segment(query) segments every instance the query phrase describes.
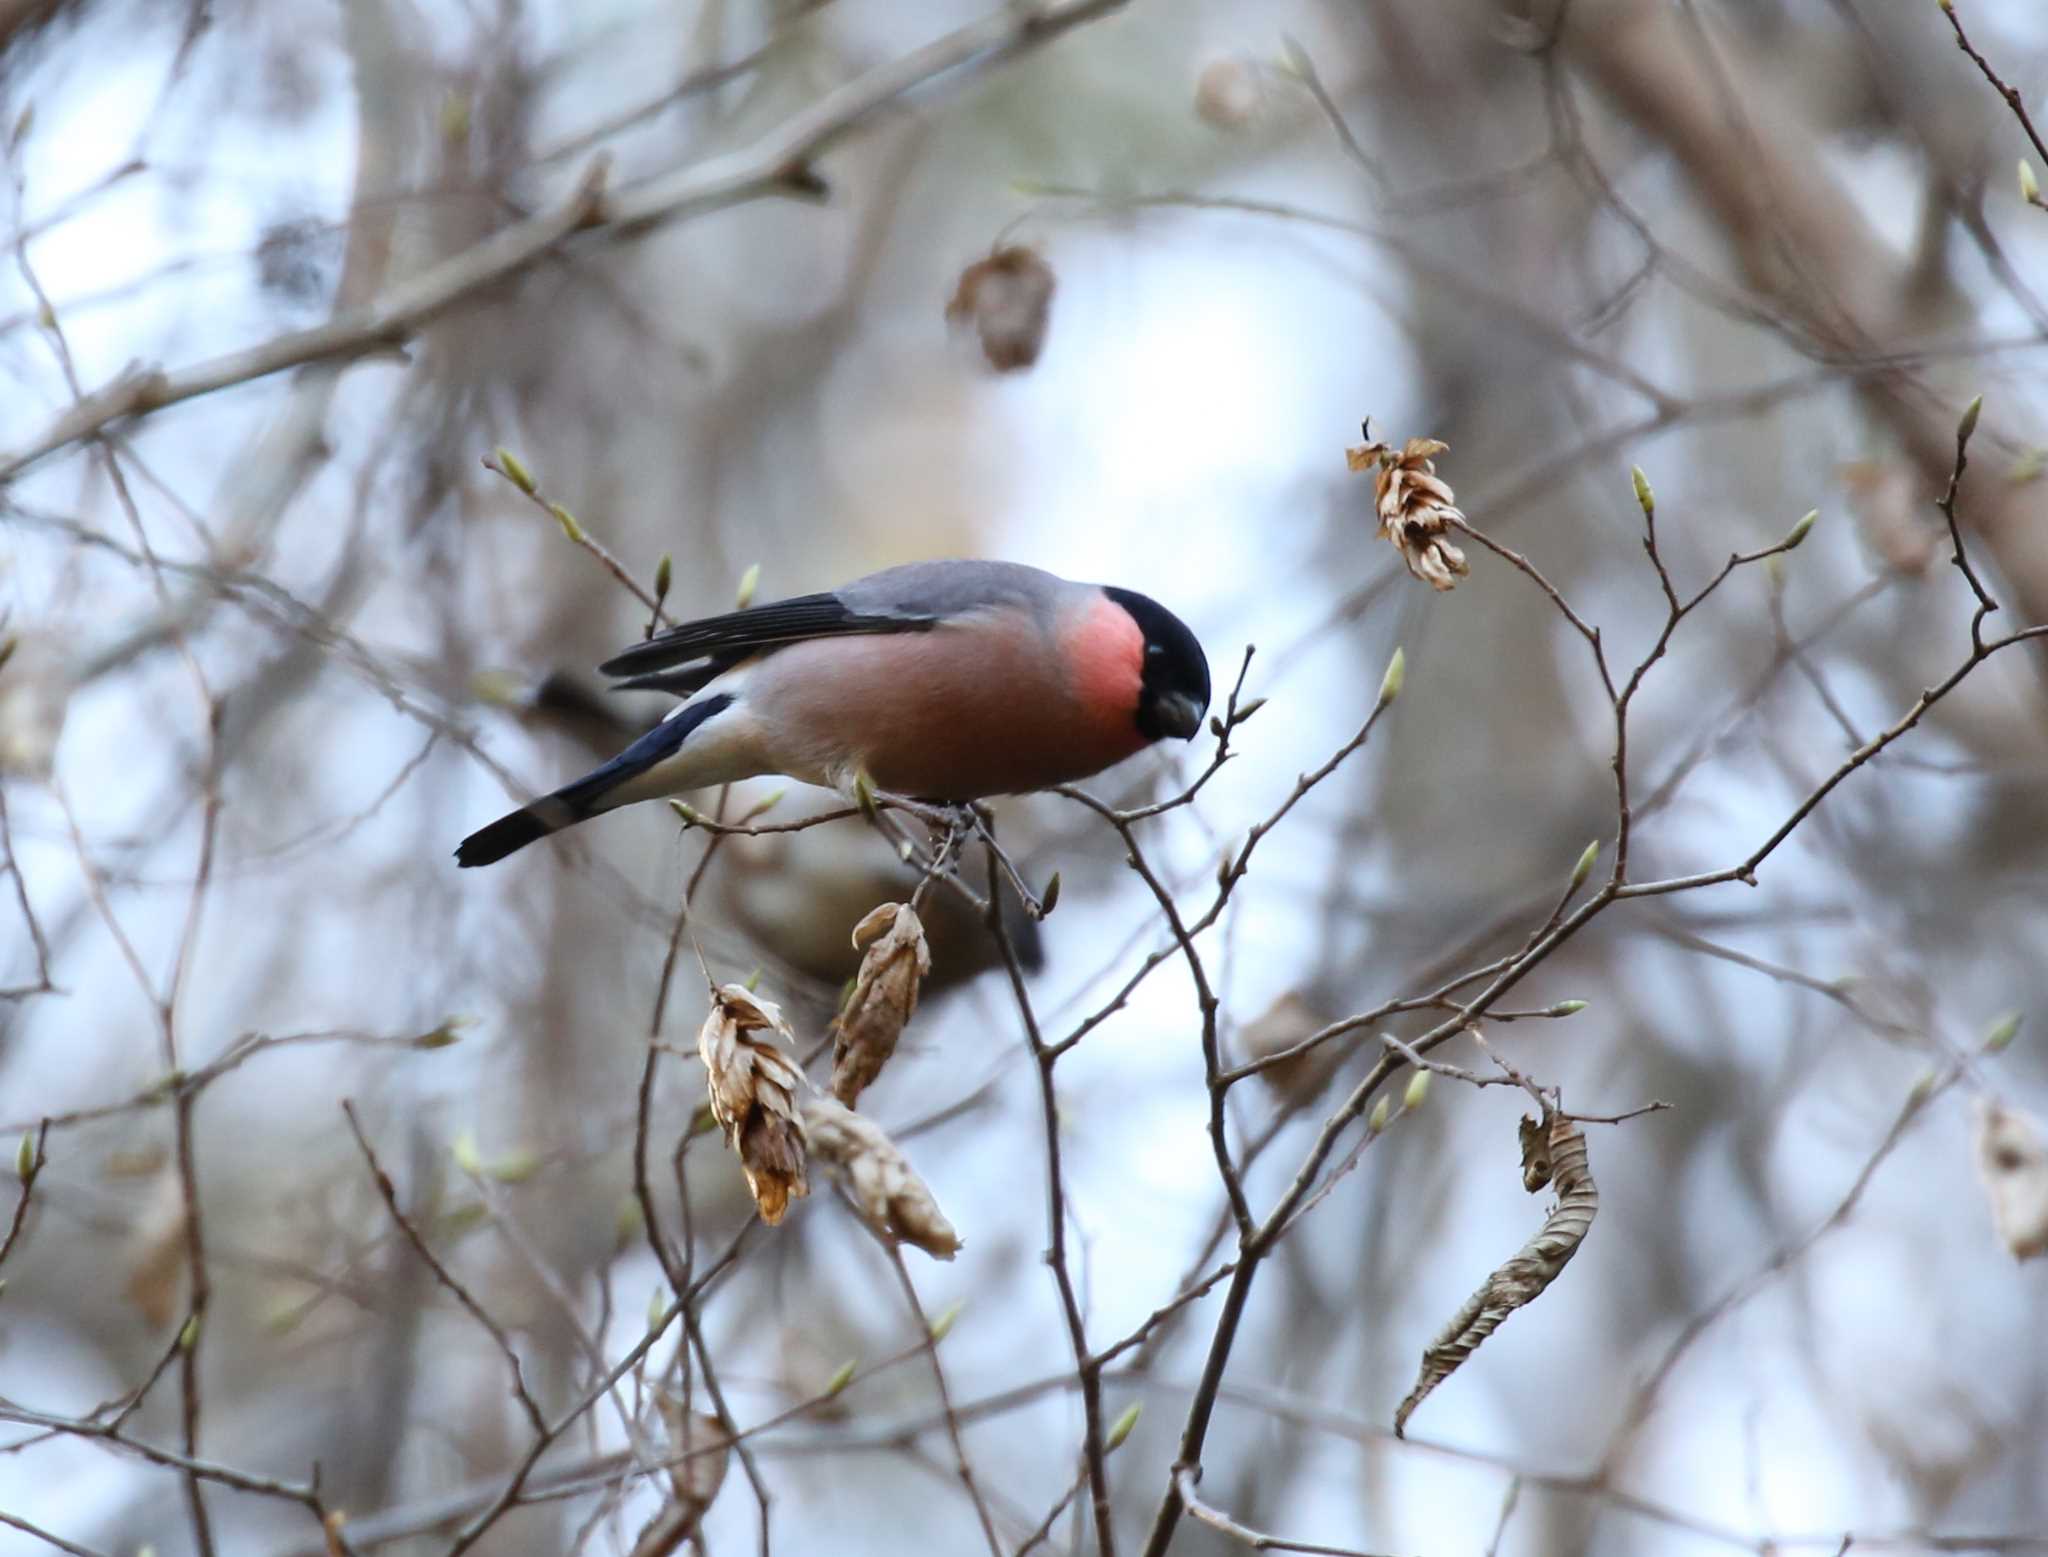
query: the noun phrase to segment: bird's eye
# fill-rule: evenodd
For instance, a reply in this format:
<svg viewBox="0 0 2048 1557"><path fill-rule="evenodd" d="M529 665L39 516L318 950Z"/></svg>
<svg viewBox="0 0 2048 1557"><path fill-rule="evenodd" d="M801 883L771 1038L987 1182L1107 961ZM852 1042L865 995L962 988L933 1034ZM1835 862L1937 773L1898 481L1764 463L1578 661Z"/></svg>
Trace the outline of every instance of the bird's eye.
<svg viewBox="0 0 2048 1557"><path fill-rule="evenodd" d="M1158 658L1164 655L1165 649L1163 645L1154 643L1146 646L1145 653L1148 658Z"/></svg>

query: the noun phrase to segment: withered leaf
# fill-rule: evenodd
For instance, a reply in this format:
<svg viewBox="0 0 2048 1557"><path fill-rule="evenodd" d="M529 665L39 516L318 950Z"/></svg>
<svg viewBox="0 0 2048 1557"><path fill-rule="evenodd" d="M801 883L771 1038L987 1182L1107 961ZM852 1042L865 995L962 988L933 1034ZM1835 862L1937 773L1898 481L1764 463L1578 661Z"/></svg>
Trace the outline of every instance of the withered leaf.
<svg viewBox="0 0 2048 1557"><path fill-rule="evenodd" d="M1590 1173L1583 1133L1571 1119L1547 1111L1541 1124L1525 1117L1521 1130L1524 1182L1532 1192L1553 1181L1559 1198L1543 1226L1519 1252L1493 1272L1424 1352L1418 1381L1394 1414L1395 1435L1404 1436L1406 1422L1424 1398L1463 1363L1511 1313L1535 1300L1556 1278L1584 1241L1598 1208L1598 1193Z"/></svg>
<svg viewBox="0 0 2048 1557"><path fill-rule="evenodd" d="M948 323L961 328L970 326L977 332L984 360L998 372L1022 371L1034 365L1043 350L1056 280L1053 270L1034 249L1014 245L999 249L963 270L945 312Z"/></svg>

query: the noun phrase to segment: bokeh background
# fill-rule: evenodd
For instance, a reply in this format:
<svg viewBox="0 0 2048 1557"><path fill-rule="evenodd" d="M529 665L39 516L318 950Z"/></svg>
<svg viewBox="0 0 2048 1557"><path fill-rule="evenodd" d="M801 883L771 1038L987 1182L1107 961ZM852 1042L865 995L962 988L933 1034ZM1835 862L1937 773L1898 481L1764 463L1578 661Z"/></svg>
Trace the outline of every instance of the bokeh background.
<svg viewBox="0 0 2048 1557"><path fill-rule="evenodd" d="M1002 555L1157 595L1264 704L1213 784L1138 834L1191 917L1214 900L1216 863L1360 726L1398 644L1406 687L1366 745L1274 828L1202 942L1230 1062L1511 952L1546 917L1588 840L1614 840L1613 715L1584 642L1527 576L1469 542L1472 578L1445 596L1406 576L1343 453L1360 429L1446 439L1440 468L1475 525L1532 560L1630 668L1664 624L1629 466L1653 482L1664 559L1683 588L1821 513L1799 550L1741 570L1679 628L1633 707L1634 879L1713 871L1743 860L1838 764L1968 658L1972 601L1937 511L1964 403L1985 397L1956 511L2006 630L2048 619L2041 410L2048 214L2022 197L2028 135L1935 6L1852 0L1283 0L1279 3L0 0L0 616L11 652L0 672L0 1119L40 1166L1 1276L0 1551L447 1552L529 1451L503 1351L395 1227L339 1105L349 1098L402 1206L503 1335L550 1422L630 1354L670 1298L632 1194L636 1102L678 901L705 841L649 806L472 874L448 857L464 832L609 755L661 701L604 695L590 667L643 632L647 609L483 460L502 445L644 586L669 553L677 614L725 610L752 565L768 598L921 556ZM1543 1215L1518 1182L1517 1093L1436 1080L1274 1250L1251 1293L1202 1457L1205 1503L1315 1549L1467 1554L2048 1548L2048 1287L2006 1250L1979 1178L1981 1117L2043 1108L2036 1035L1979 1054L2005 1014L2041 1008L2048 830L2042 657L2023 645L1994 656L1739 883L1614 904L1502 1003L1588 1002L1569 1020L1489 1023L1494 1047L1587 1113L1675 1105L1589 1135L1602 1212L1576 1262L1391 1437L1422 1346ZM704 984L687 953L661 1019L650 1153L666 1232L725 1271L654 1347L539 1463L601 1472L485 1522L479 1552L630 1551L672 1498L658 1385L761 1430L685 1541L715 1552L975 1552L992 1543L960 1474L926 1330L999 1550L1109 1551L1076 1487L1083 1422L1047 1241L1044 1117L1016 1006L973 923L939 924L927 1003L864 1109L896 1135L967 1242L953 1263L891 1258L827 1188L765 1230L716 1135L690 1140ZM1230 1255L1191 982L1171 957L1059 1063L1070 1266L1101 1349ZM722 848L694 915L715 977L760 979L809 1043L831 1015L859 916L912 881L856 822ZM1068 799L1006 802L1001 826L1029 878L1062 875L1060 910L1026 937L1033 1002L1055 1036L1104 1006L1170 936L1111 830ZM1211 1292L1106 1369L1106 1412L1142 1411L1109 1463L1118 1550L1144 1544L1219 1315ZM1389 1032L1423 1033L1442 1011L1393 1016L1229 1094L1253 1206L1270 1205ZM967 268L1010 246L1032 250L1056 286L1035 362L1001 373L946 308ZM493 246L562 210L601 158L612 196L735 171L735 198L560 233L492 270ZM1957 0L1972 43L2022 93L2048 85L2048 28L2027 0ZM1118 804L1173 794L1214 749L1211 736L1095 781ZM92 401L139 365L206 393ZM202 1538L186 1478L108 1435L204 1460ZM292 356L179 374L299 330ZM1172 1550L1225 1553L1241 1542L1190 1519ZM372 331L428 278L448 305ZM333 1533L292 1496L317 1470Z"/></svg>

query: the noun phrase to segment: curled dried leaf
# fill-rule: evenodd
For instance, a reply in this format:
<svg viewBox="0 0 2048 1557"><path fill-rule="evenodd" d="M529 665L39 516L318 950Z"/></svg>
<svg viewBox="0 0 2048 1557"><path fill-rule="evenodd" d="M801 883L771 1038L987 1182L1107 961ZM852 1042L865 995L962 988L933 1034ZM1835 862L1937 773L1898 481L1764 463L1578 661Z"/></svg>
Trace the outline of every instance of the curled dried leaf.
<svg viewBox="0 0 2048 1557"><path fill-rule="evenodd" d="M1406 1422L1423 1399L1458 1367L1515 1310L1535 1300L1553 1282L1584 1241L1598 1208L1598 1193L1591 1176L1583 1133L1572 1120L1546 1110L1542 1123L1525 1117L1521 1127L1524 1184L1533 1192L1554 1182L1559 1199L1539 1231L1518 1253L1493 1272L1424 1352L1419 1378L1394 1415L1395 1435L1404 1437Z"/></svg>
<svg viewBox="0 0 2048 1557"><path fill-rule="evenodd" d="M805 1080L778 1040L792 1036L778 1009L737 983L719 987L699 1036L699 1052L707 1068L710 1113L737 1154L762 1219L772 1225L785 1215L790 1198L807 1195L804 1137L795 1100Z"/></svg>
<svg viewBox="0 0 2048 1557"><path fill-rule="evenodd" d="M1439 439L1410 437L1398 452L1386 442L1372 439L1367 428L1367 441L1347 449L1347 464L1352 471L1374 470L1378 532L1401 552L1410 573L1440 591L1448 591L1470 572L1462 550L1446 539L1449 527L1465 518L1455 504L1452 488L1436 474L1434 458L1449 447Z"/></svg>
<svg viewBox="0 0 2048 1557"><path fill-rule="evenodd" d="M1923 575L1935 559L1946 537L1942 525L1925 516L1933 511L1917 468L1902 461L1861 460L1841 466L1838 475L1863 538L1889 568L1913 576Z"/></svg>
<svg viewBox="0 0 2048 1557"><path fill-rule="evenodd" d="M902 1032L916 1008L922 981L930 972L931 960L923 924L908 904L883 904L866 915L853 930L853 943L864 955L851 991L831 1027L834 1044L834 1067L830 1090L835 1098L850 1107L878 1075L893 1053Z"/></svg>
<svg viewBox="0 0 2048 1557"><path fill-rule="evenodd" d="M135 1221L125 1253L127 1276L124 1294L152 1329L166 1325L175 1317L184 1294L188 1252L187 1211L177 1173L167 1167L159 1172L150 1188L147 1205Z"/></svg>
<svg viewBox="0 0 2048 1557"><path fill-rule="evenodd" d="M1000 249L964 269L944 313L949 324L961 328L970 326L977 332L984 360L999 373L1031 368L1041 355L1048 328L1051 302L1056 285L1055 272L1035 250L1014 244Z"/></svg>
<svg viewBox="0 0 2048 1557"><path fill-rule="evenodd" d="M75 688L75 674L57 636L7 636L6 674L0 677L0 776L46 780L53 770L55 753L65 722L68 703Z"/></svg>
<svg viewBox="0 0 2048 1557"><path fill-rule="evenodd" d="M678 1402L664 1392L658 1396L658 1405L669 1432L673 1498L642 1531L633 1548L633 1557L667 1557L695 1535L725 1479L731 1456L731 1438L719 1420L704 1413L684 1410Z"/></svg>
<svg viewBox="0 0 2048 1557"><path fill-rule="evenodd" d="M731 1438L717 1418L702 1412L685 1412L671 1399L663 1397L662 1412L669 1430L672 1455L679 1461L671 1468L671 1482L677 1501L691 1505L699 1515L711 1506L729 1469Z"/></svg>
<svg viewBox="0 0 2048 1557"><path fill-rule="evenodd" d="M1313 1095L1328 1078L1339 1056L1335 1046L1293 1054L1287 1053L1326 1025L1328 1019L1299 993L1291 992L1281 995L1273 1005L1243 1028L1238 1042L1250 1062L1268 1062L1257 1074L1269 1085L1283 1093L1300 1098Z"/></svg>
<svg viewBox="0 0 2048 1557"><path fill-rule="evenodd" d="M961 1246L959 1237L902 1153L879 1127L833 1100L819 1098L805 1107L802 1120L811 1152L842 1179L861 1213L878 1236L913 1244L939 1259L951 1259Z"/></svg>
<svg viewBox="0 0 2048 1557"><path fill-rule="evenodd" d="M2007 1108L1995 1101L1984 1101L1979 1108L1976 1142L1980 1172L1990 1201L1996 1233L2012 1255L2021 1261L2048 1253L2048 1144L2044 1144L2039 1126L2031 1116Z"/></svg>

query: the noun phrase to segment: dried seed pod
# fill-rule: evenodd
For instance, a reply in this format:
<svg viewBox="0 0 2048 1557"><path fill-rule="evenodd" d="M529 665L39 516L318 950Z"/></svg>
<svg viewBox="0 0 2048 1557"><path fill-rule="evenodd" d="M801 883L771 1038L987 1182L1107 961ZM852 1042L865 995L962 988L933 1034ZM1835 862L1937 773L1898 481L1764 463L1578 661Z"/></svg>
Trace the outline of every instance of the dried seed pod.
<svg viewBox="0 0 2048 1557"><path fill-rule="evenodd" d="M804 1140L795 1098L805 1084L800 1070L776 1039L790 1037L789 1027L773 1004L760 999L738 983L719 987L699 1036L699 1053L707 1068L710 1112L738 1156L760 1215L770 1225L780 1221L791 1198L807 1195Z"/></svg>
<svg viewBox="0 0 2048 1557"><path fill-rule="evenodd" d="M997 250L963 270L944 314L949 324L962 328L971 325L977 333L984 359L998 372L1021 371L1036 364L1044 345L1057 277L1045 260L1031 248L1014 245Z"/></svg>
<svg viewBox="0 0 2048 1557"><path fill-rule="evenodd" d="M866 915L853 930L853 945L864 953L854 985L831 1029L834 1040L834 1067L830 1090L840 1102L851 1107L893 1054L900 1035L916 1008L922 981L932 968L923 924L908 904L883 904Z"/></svg>
<svg viewBox="0 0 2048 1557"><path fill-rule="evenodd" d="M811 1152L841 1177L863 1216L878 1236L913 1244L939 1259L951 1259L962 1243L926 1187L892 1141L875 1124L834 1101L822 1098L805 1105L802 1122Z"/></svg>
<svg viewBox="0 0 2048 1557"><path fill-rule="evenodd" d="M1451 524L1465 519L1454 503L1454 492L1435 472L1434 458L1449 446L1437 439L1409 438L1398 453L1385 442L1371 439L1368 425L1366 442L1347 449L1347 461L1353 472L1377 468L1375 479L1378 534L1399 549L1411 574L1440 591L1448 591L1470 571L1462 551L1445 537Z"/></svg>

